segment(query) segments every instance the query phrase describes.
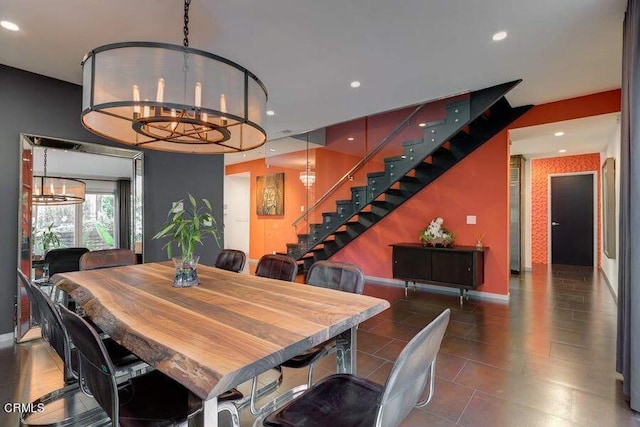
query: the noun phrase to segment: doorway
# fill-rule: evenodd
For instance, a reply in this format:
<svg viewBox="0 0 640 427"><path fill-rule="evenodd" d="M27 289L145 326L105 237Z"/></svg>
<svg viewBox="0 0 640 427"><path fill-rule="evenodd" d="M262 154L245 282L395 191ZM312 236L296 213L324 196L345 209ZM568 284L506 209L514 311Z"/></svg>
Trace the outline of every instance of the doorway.
<svg viewBox="0 0 640 427"><path fill-rule="evenodd" d="M595 221L596 215L594 202L596 189L595 184L596 180L594 171L589 173L573 174L550 175L549 192L549 249L551 264L556 264L586 266L594 266L595 254Z"/></svg>
<svg viewBox="0 0 640 427"><path fill-rule="evenodd" d="M224 180L224 241L224 247L244 251L248 256L249 252L250 232L250 172L236 174L225 175ZM246 264L244 269L248 268Z"/></svg>

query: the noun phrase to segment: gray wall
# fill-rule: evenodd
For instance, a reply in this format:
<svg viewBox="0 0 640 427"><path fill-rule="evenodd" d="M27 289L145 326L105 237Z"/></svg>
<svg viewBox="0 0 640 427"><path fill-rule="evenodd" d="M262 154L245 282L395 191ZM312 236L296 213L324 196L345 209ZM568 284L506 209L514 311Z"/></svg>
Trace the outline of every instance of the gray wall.
<svg viewBox="0 0 640 427"><path fill-rule="evenodd" d="M83 129L80 119L82 87L76 85L15 69L0 64L0 192L2 199L0 206L0 233L2 240L0 247L0 335L14 331L14 305L17 285L16 270L17 265L19 180L19 134L26 133L75 140L114 145ZM184 198L188 192L199 198L206 197L213 203L216 217L222 219L224 165L222 156L203 156L165 153L146 150L144 156L144 204L145 237L144 242L145 262L167 259L161 249L164 243L150 239L157 232L165 220L172 201ZM212 264L219 250L211 240L201 252L203 264Z"/></svg>

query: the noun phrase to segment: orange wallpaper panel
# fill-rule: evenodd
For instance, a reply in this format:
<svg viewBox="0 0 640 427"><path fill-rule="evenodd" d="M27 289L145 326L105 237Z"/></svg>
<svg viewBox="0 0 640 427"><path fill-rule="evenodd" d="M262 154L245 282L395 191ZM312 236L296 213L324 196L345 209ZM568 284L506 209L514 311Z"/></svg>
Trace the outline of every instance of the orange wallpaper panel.
<svg viewBox="0 0 640 427"><path fill-rule="evenodd" d="M601 195L600 174L600 153L582 155L539 159L533 159L531 165L532 172L531 182L532 212L532 262L546 264L550 262L548 258L548 218L549 202L548 198L549 190L549 174L556 174L578 172L596 172L597 194L596 207L600 206ZM600 266L600 251L601 241L600 237L601 217L600 209L598 207L597 222L597 265Z"/></svg>

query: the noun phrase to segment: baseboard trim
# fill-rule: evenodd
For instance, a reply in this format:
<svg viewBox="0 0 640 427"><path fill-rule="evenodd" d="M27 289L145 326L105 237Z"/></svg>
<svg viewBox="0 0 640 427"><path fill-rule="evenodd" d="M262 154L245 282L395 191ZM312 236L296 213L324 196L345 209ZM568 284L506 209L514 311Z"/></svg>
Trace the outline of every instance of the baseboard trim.
<svg viewBox="0 0 640 427"><path fill-rule="evenodd" d="M607 276L604 271L600 266L598 270L604 279L609 289L614 301L617 306L618 304L618 298Z"/></svg>
<svg viewBox="0 0 640 427"><path fill-rule="evenodd" d="M4 334L2 334L0 336L0 343L2 343L9 342L14 340L14 333L12 332Z"/></svg>
<svg viewBox="0 0 640 427"><path fill-rule="evenodd" d="M510 296L509 294L505 295L478 291L470 290L466 293L472 298L481 300L492 301L507 304L509 303ZM452 288L444 286L439 286L420 283L415 283L417 288L445 294L459 295L459 288ZM365 276L366 281L377 284L385 285L402 288L406 287L404 281L393 279L370 276ZM412 288L414 284L410 283L409 287Z"/></svg>

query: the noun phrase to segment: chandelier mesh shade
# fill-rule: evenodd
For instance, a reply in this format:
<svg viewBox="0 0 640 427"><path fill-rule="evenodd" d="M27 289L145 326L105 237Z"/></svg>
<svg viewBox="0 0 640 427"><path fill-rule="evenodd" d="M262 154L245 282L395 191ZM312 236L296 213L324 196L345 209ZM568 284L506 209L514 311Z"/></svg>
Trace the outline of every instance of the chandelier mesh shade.
<svg viewBox="0 0 640 427"><path fill-rule="evenodd" d="M32 204L37 205L60 205L79 204L84 202L85 196L86 184L79 180L68 178L45 176L33 176Z"/></svg>
<svg viewBox="0 0 640 427"><path fill-rule="evenodd" d="M236 63L210 53L185 46L150 42L126 42L102 46L89 52L83 61L83 100L82 123L89 130L108 139L135 146L165 151L209 154L245 151L259 147L267 140L264 127L267 97L266 88L254 74Z"/></svg>

